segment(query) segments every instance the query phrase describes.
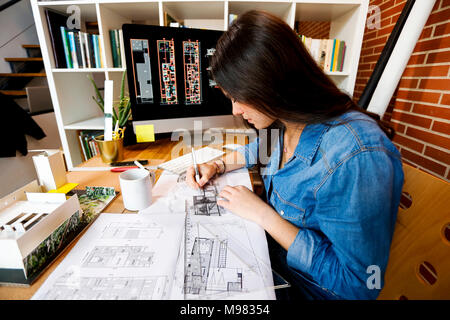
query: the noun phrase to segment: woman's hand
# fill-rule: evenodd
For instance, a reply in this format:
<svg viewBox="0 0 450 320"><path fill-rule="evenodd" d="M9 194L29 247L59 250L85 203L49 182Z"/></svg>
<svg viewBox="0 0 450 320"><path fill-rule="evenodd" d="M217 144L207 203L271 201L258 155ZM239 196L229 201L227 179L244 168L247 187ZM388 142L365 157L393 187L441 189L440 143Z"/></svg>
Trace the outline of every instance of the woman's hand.
<svg viewBox="0 0 450 320"><path fill-rule="evenodd" d="M261 225L266 217L275 212L272 208L254 193L245 186L227 186L222 189L219 195L227 200L218 200L217 204L223 207L237 215Z"/></svg>
<svg viewBox="0 0 450 320"><path fill-rule="evenodd" d="M215 164L207 163L203 163L205 164L199 164L198 167L200 178L199 182L197 184L195 177L195 170L193 166L189 167L186 172L186 181L189 186L195 189L202 188L210 179L214 177L217 172L217 168Z"/></svg>

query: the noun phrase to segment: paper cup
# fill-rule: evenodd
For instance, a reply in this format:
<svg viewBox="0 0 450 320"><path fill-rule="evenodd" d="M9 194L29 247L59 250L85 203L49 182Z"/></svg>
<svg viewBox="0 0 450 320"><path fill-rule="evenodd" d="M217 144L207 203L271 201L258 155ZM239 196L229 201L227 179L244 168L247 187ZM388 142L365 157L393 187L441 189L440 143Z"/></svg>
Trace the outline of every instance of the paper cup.
<svg viewBox="0 0 450 320"><path fill-rule="evenodd" d="M155 177L154 173L144 169L136 168L138 169L132 169L122 172L119 176L120 183L124 206L128 210L132 211L136 211L144 209L151 205L152 201L152 188L154 183Z"/></svg>

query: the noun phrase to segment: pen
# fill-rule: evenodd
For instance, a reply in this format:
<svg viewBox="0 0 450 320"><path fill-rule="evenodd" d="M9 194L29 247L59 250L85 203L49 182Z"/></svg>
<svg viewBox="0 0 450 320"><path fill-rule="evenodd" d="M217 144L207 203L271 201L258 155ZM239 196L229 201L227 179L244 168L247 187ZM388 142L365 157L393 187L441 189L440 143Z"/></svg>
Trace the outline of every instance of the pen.
<svg viewBox="0 0 450 320"><path fill-rule="evenodd" d="M192 156L195 172L195 176L197 184L198 183L200 179L198 168L195 157L195 151L193 147L192 148Z"/></svg>

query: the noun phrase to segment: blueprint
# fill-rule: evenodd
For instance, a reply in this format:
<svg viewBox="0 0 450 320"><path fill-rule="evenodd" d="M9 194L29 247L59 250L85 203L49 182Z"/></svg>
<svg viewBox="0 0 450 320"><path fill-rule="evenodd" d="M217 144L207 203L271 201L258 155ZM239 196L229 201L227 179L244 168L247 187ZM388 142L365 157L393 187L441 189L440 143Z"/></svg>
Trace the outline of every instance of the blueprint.
<svg viewBox="0 0 450 320"><path fill-rule="evenodd" d="M147 216L132 214L101 214L65 258L34 295L32 299L50 299L54 300L79 299L89 300L102 299L137 299L169 299L172 283L185 224L185 215L155 215Z"/></svg>

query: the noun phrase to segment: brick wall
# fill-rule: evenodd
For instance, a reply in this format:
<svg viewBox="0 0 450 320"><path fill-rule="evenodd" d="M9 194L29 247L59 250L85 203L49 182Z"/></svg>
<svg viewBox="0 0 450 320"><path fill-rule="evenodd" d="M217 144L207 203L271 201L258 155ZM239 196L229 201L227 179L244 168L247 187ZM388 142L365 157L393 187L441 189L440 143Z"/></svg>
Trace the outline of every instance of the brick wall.
<svg viewBox="0 0 450 320"><path fill-rule="evenodd" d="M383 119L390 121L397 133L394 142L402 154L404 162L430 173L446 181L450 181L450 35L450 0L436 0L435 5L424 28ZM382 50L407 0L371 0L369 5L378 5L381 12L381 28L369 30L366 25L354 93L355 100L357 102L372 72Z"/></svg>
<svg viewBox="0 0 450 320"><path fill-rule="evenodd" d="M297 33L302 35L316 39L328 39L330 31L330 21L298 21L295 25L295 29Z"/></svg>

